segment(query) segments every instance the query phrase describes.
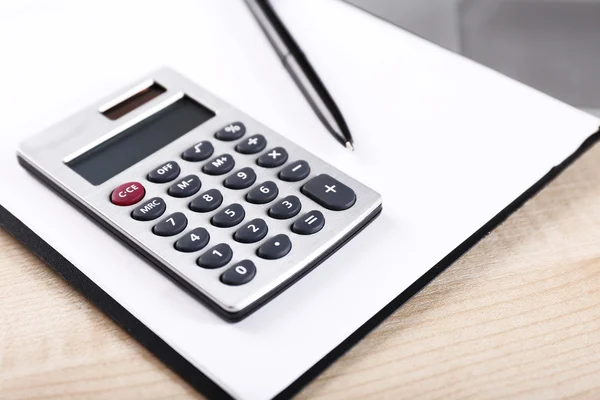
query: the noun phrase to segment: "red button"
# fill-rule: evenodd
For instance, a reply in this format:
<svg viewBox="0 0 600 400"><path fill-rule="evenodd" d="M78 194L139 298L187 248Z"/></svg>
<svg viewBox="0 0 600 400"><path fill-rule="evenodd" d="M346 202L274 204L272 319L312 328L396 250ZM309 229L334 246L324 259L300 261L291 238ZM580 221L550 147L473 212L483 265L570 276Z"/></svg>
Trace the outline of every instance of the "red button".
<svg viewBox="0 0 600 400"><path fill-rule="evenodd" d="M141 183L137 182L127 182L117 187L112 193L111 198L111 202L116 205L121 206L128 206L137 203L142 200L145 195L145 189Z"/></svg>

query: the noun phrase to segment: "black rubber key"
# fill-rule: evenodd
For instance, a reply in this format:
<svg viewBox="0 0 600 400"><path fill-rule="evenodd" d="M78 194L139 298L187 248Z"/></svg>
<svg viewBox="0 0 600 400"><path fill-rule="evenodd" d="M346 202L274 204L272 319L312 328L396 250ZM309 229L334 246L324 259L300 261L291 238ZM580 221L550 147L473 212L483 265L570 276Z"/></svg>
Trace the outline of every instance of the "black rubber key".
<svg viewBox="0 0 600 400"><path fill-rule="evenodd" d="M307 182L301 189L302 193L327 209L337 211L345 210L353 206L356 201L356 194L352 189L327 174L320 174Z"/></svg>
<svg viewBox="0 0 600 400"><path fill-rule="evenodd" d="M203 161L207 159L214 154L214 147L210 142L206 141L202 141L184 151L181 156L184 160L192 162L196 162Z"/></svg>
<svg viewBox="0 0 600 400"><path fill-rule="evenodd" d="M164 219L153 227L153 233L159 236L173 236L178 234L182 232L186 227L188 222L186 216L180 212L176 212Z"/></svg>
<svg viewBox="0 0 600 400"><path fill-rule="evenodd" d="M292 231L298 234L304 235L308 235L313 234L321 230L325 223L325 219L323 215L320 211L314 210L305 214L301 217L296 220L292 226Z"/></svg>
<svg viewBox="0 0 600 400"><path fill-rule="evenodd" d="M302 207L301 203L298 197L293 195L290 195L280 200L271 207L268 212L269 216L276 219L288 219L293 217L297 215L300 211Z"/></svg>
<svg viewBox="0 0 600 400"><path fill-rule="evenodd" d="M166 208L166 204L162 198L158 197L155 197L148 200L144 203L138 206L132 211L131 216L134 219L140 221L148 221L153 220L161 216L165 212Z"/></svg>
<svg viewBox="0 0 600 400"><path fill-rule="evenodd" d="M276 147L261 155L257 160L257 164L262 167L269 168L273 168L278 167L282 165L287 161L288 157L288 153L284 148L280 147Z"/></svg>
<svg viewBox="0 0 600 400"><path fill-rule="evenodd" d="M209 175L222 175L231 171L235 165L235 162L232 156L228 154L223 154L213 159L203 166L202 171Z"/></svg>
<svg viewBox="0 0 600 400"><path fill-rule="evenodd" d="M200 256L197 260L197 264L201 267L209 269L214 269L222 267L229 263L233 256L233 252L230 246L224 243L221 243L211 248Z"/></svg>
<svg viewBox="0 0 600 400"><path fill-rule="evenodd" d="M279 259L287 255L291 251L292 245L290 240L288 236L284 234L279 234L269 239L258 248L257 253L258 256L264 259L272 260Z"/></svg>
<svg viewBox="0 0 600 400"><path fill-rule="evenodd" d="M273 200L277 197L278 193L278 187L274 182L270 181L266 181L261 184L255 187L247 193L246 198L247 201L254 204L265 204Z"/></svg>
<svg viewBox="0 0 600 400"><path fill-rule="evenodd" d="M237 203L233 203L220 211L212 217L211 222L214 226L225 228L232 227L239 224L244 219L245 215L245 210L241 205Z"/></svg>
<svg viewBox="0 0 600 400"><path fill-rule="evenodd" d="M234 173L226 178L224 182L224 186L230 189L236 190L245 189L249 187L256 182L256 174L253 169L249 167L245 167Z"/></svg>
<svg viewBox="0 0 600 400"><path fill-rule="evenodd" d="M196 228L191 231L187 233L175 242L174 246L178 251L185 252L193 252L198 251L205 247L208 243L210 239L210 236L207 230L203 228Z"/></svg>
<svg viewBox="0 0 600 400"><path fill-rule="evenodd" d="M235 150L242 154L255 154L265 149L267 142L264 136L260 134L256 134L245 139L241 141L236 145Z"/></svg>
<svg viewBox="0 0 600 400"><path fill-rule="evenodd" d="M171 185L168 190L168 194L173 197L182 198L191 196L195 194L200 190L201 186L201 182L197 175L189 175L182 178L178 181Z"/></svg>
<svg viewBox="0 0 600 400"><path fill-rule="evenodd" d="M239 122L235 122L227 125L220 130L215 133L215 137L220 140L225 141L231 141L236 140L242 137L246 133L246 129L243 123Z"/></svg>
<svg viewBox="0 0 600 400"><path fill-rule="evenodd" d="M210 189L201 194L197 197L190 203L189 207L192 211L199 212L203 213L213 211L219 207L222 203L223 199L222 195L219 190L215 189Z"/></svg>
<svg viewBox="0 0 600 400"><path fill-rule="evenodd" d="M261 240L266 236L268 231L268 227L266 223L263 219L257 218L247 223L236 231L234 235L234 239L239 242L244 243L255 243Z"/></svg>
<svg viewBox="0 0 600 400"><path fill-rule="evenodd" d="M311 169L307 161L301 160L291 163L280 171L278 176L281 180L291 182L295 182L300 181L304 179L310 175Z"/></svg>
<svg viewBox="0 0 600 400"><path fill-rule="evenodd" d="M249 282L253 279L256 274L256 268L253 262L249 260L242 260L231 267L224 272L221 276L221 282L227 285L234 286L239 286L245 284Z"/></svg>
<svg viewBox="0 0 600 400"><path fill-rule="evenodd" d="M175 161L171 161L159 166L150 172L147 176L148 181L155 183L164 183L169 182L175 179L180 173L180 167Z"/></svg>

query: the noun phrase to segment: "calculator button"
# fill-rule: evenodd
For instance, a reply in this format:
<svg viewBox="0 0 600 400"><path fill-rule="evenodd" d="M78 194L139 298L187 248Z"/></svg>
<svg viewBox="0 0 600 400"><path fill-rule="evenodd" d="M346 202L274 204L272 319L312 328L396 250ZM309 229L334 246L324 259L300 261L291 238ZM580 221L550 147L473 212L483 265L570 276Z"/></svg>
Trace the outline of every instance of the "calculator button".
<svg viewBox="0 0 600 400"><path fill-rule="evenodd" d="M353 206L356 201L356 194L352 189L327 174L321 174L307 182L301 189L302 193L304 194L322 206L328 209L338 211L345 210Z"/></svg>
<svg viewBox="0 0 600 400"><path fill-rule="evenodd" d="M175 161L171 161L159 166L153 170L147 175L147 179L151 182L156 183L164 183L169 182L175 179L180 173L180 167Z"/></svg>
<svg viewBox="0 0 600 400"><path fill-rule="evenodd" d="M256 274L256 268L253 262L249 260L242 260L234 265L228 269L222 274L220 279L222 283L232 286L239 286L245 284L249 282L253 279Z"/></svg>
<svg viewBox="0 0 600 400"><path fill-rule="evenodd" d="M210 142L206 141L202 141L184 151L181 156L184 160L192 162L196 162L203 161L213 155L214 151L214 147Z"/></svg>
<svg viewBox="0 0 600 400"><path fill-rule="evenodd" d="M219 207L222 203L223 199L222 195L219 190L215 189L211 189L206 191L197 197L190 203L189 207L192 211L199 212L203 213L213 211Z"/></svg>
<svg viewBox="0 0 600 400"><path fill-rule="evenodd" d="M293 217L297 215L300 211L302 206L298 196L290 195L280 200L269 209L268 213L272 218L279 219L288 219Z"/></svg>
<svg viewBox="0 0 600 400"><path fill-rule="evenodd" d="M314 210L305 214L294 222L292 226L292 231L298 234L304 235L308 235L313 234L321 230L325 224L325 220L323 215L320 211Z"/></svg>
<svg viewBox="0 0 600 400"><path fill-rule="evenodd" d="M158 197L154 197L134 209L131 214L132 218L139 221L148 221L153 220L161 216L165 212L166 208L166 204L162 198Z"/></svg>
<svg viewBox="0 0 600 400"><path fill-rule="evenodd" d="M245 210L239 203L234 203L220 211L212 217L211 222L215 226L225 228L232 227L239 224L244 219L245 215Z"/></svg>
<svg viewBox="0 0 600 400"><path fill-rule="evenodd" d="M243 123L239 122L235 122L229 124L221 129L215 133L215 137L220 140L225 141L231 141L236 140L242 137L246 133L246 129Z"/></svg>
<svg viewBox="0 0 600 400"><path fill-rule="evenodd" d="M243 243L253 243L257 242L261 240L267 235L268 229L266 222L262 219L258 218L250 221L236 231L234 235L234 239L238 242Z"/></svg>
<svg viewBox="0 0 600 400"><path fill-rule="evenodd" d="M305 160L301 160L290 164L281 170L278 175L281 180L289 182L296 182L305 179L309 175L311 170L309 165Z"/></svg>
<svg viewBox="0 0 600 400"><path fill-rule="evenodd" d="M196 197L190 204L190 210L198 212L208 212L216 210L223 202L223 195L216 189L210 189Z"/></svg>
<svg viewBox="0 0 600 400"><path fill-rule="evenodd" d="M210 239L210 236L207 230L203 228L196 228L191 231L187 233L175 242L175 249L182 252L193 252L198 251L205 247L208 243Z"/></svg>
<svg viewBox="0 0 600 400"><path fill-rule="evenodd" d="M254 204L265 204L273 200L277 197L278 193L278 188L276 184L272 181L266 181L261 184L255 187L247 193L246 198L247 201Z"/></svg>
<svg viewBox="0 0 600 400"><path fill-rule="evenodd" d="M197 175L189 175L172 184L168 190L168 194L173 197L182 198L191 196L195 194L200 190L201 186L201 182Z"/></svg>
<svg viewBox="0 0 600 400"><path fill-rule="evenodd" d="M280 147L276 147L261 155L257 160L257 164L262 167L269 168L273 168L278 167L282 165L287 161L288 157L288 153L284 148Z"/></svg>
<svg viewBox="0 0 600 400"><path fill-rule="evenodd" d="M243 154L255 154L265 149L267 142L264 136L260 134L256 134L245 139L237 144L235 148L236 151Z"/></svg>
<svg viewBox="0 0 600 400"><path fill-rule="evenodd" d="M213 159L203 166L203 172L209 175L222 175L229 172L234 168L235 162L232 156L228 154L223 154Z"/></svg>
<svg viewBox="0 0 600 400"><path fill-rule="evenodd" d="M129 206L137 203L142 200L145 195L145 188L141 183L137 182L128 182L121 185L114 189L111 195L111 202L116 205L121 206Z"/></svg>
<svg viewBox="0 0 600 400"><path fill-rule="evenodd" d="M287 255L291 251L292 245L290 240L288 236L284 234L279 234L269 239L258 248L257 253L258 256L264 259L272 260L279 259Z"/></svg>
<svg viewBox="0 0 600 400"><path fill-rule="evenodd" d="M245 189L251 186L256 180L256 175L253 169L249 167L245 167L234 173L228 177L224 182L224 186L230 189L238 190L241 189Z"/></svg>
<svg viewBox="0 0 600 400"><path fill-rule="evenodd" d="M211 248L203 254L197 259L197 264L201 267L209 269L214 269L222 267L228 263L232 259L233 253L231 247L225 243L221 243Z"/></svg>
<svg viewBox="0 0 600 400"><path fill-rule="evenodd" d="M177 212L172 214L154 226L153 233L159 236L173 236L178 234L182 232L186 227L188 222L186 217L182 212Z"/></svg>

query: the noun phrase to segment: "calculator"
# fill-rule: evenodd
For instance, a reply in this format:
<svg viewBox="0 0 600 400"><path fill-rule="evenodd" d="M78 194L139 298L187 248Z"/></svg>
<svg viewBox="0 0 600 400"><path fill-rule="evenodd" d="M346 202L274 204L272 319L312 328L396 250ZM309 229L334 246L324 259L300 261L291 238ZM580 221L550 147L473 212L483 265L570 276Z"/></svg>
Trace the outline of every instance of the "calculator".
<svg viewBox="0 0 600 400"><path fill-rule="evenodd" d="M232 322L241 320L272 299L326 259L369 224L382 210L381 195L170 69L164 68L135 84L88 107L20 144L17 154L20 164L169 276L221 317Z"/></svg>

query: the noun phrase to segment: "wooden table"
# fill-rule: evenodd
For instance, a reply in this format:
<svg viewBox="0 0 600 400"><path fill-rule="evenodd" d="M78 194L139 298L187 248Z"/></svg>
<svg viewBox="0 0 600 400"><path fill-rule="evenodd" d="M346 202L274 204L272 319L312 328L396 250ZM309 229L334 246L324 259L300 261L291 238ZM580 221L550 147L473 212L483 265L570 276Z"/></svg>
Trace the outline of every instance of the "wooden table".
<svg viewBox="0 0 600 400"><path fill-rule="evenodd" d="M595 146L563 174L398 311L304 390L299 398L347 399L382 398L394 399L533 398L545 399L569 397L600 400L600 146ZM0 231L0 399L65 398L131 399L136 398L201 398L198 394L4 231Z"/></svg>

